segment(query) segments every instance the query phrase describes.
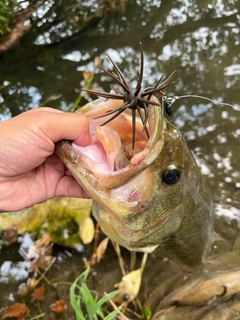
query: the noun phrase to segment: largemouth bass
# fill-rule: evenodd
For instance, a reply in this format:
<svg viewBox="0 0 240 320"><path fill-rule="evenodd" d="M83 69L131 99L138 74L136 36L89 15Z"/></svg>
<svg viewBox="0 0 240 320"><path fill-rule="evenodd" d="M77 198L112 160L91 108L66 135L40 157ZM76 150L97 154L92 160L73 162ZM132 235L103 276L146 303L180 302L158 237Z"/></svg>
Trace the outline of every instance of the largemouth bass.
<svg viewBox="0 0 240 320"><path fill-rule="evenodd" d="M79 183L86 191L93 200L92 211L102 230L110 239L131 250L152 252L158 245L167 256L182 265L193 266L201 264L204 253L213 240L213 205L209 191L192 154L180 132L163 116L162 108L152 105L148 106L149 116L148 127L149 139L145 133L141 134L142 126L140 119L136 118L136 139L134 151L132 148L132 128L131 115L126 111L105 126L100 126L105 120L104 118L94 119L121 104L121 101L100 98L86 105L77 111L89 119L92 144L83 147L75 145L68 141L62 141L56 144L56 151Z"/></svg>
<svg viewBox="0 0 240 320"><path fill-rule="evenodd" d="M203 262L204 254L213 241L213 203L208 188L192 154L178 129L165 118L163 109L156 97L152 95L147 107L147 122L135 114L134 125L134 150L132 137L133 113L127 108L112 120L112 110L121 110L122 100L100 98L80 108L77 112L86 116L89 120L89 132L92 143L86 146L79 146L69 141L61 141L56 144L56 152L66 165L75 178L93 200L92 212L104 233L112 240L130 250L150 252L157 248L165 255L185 268L197 266Z"/></svg>

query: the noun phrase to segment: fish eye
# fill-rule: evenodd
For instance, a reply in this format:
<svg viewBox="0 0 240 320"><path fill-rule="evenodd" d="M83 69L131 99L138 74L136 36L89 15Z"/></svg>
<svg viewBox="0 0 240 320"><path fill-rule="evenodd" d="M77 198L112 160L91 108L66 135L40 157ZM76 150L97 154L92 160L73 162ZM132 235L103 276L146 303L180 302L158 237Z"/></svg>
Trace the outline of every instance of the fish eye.
<svg viewBox="0 0 240 320"><path fill-rule="evenodd" d="M179 181L180 177L180 171L175 167L177 166L171 165L170 167L169 165L163 173L162 177L163 181L167 184L175 184Z"/></svg>

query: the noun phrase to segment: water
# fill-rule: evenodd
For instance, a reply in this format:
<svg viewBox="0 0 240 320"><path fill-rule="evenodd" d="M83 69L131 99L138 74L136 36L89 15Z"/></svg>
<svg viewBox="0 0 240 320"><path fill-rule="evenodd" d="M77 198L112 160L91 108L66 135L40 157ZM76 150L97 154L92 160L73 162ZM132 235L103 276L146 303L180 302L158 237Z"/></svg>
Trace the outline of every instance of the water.
<svg viewBox="0 0 240 320"><path fill-rule="evenodd" d="M224 220L230 225L235 221L238 229L240 221L240 170L239 151L240 127L239 122L240 96L240 55L239 46L240 18L238 1L211 0L205 1L140 1L130 1L124 13L113 14L114 18L103 19L94 30L65 46L58 45L41 48L21 41L13 51L0 58L0 85L2 85L0 100L0 121L22 112L46 104L51 107L69 110L81 90L82 72L95 70L94 82L101 86L104 90L109 91L111 83L107 77L94 66L94 58L98 56L101 65L108 69L112 67L103 52L108 52L124 73L127 79L135 84L134 78L139 69L139 41L143 44L145 60L143 82L145 87L152 87L163 73L168 75L177 70L173 85L165 91L170 96L200 95L214 100L216 103L194 97L179 98L173 105L173 115L169 118L181 131L195 155L203 173L207 178L214 199L217 217L224 216ZM225 102L235 107L223 105L217 102Z"/></svg>

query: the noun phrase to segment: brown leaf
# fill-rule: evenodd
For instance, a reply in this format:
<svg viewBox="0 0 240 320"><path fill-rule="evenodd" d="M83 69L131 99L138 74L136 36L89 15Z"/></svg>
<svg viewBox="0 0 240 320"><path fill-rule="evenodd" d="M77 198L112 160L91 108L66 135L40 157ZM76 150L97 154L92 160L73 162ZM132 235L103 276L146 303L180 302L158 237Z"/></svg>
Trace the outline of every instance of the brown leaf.
<svg viewBox="0 0 240 320"><path fill-rule="evenodd" d="M27 319L25 315L23 314L22 314L18 316L17 319L18 320L26 320Z"/></svg>
<svg viewBox="0 0 240 320"><path fill-rule="evenodd" d="M34 272L35 271L39 268L43 270L47 269L55 260L57 258L50 256L45 256L44 253L40 255L35 259L31 262L31 264L30 271Z"/></svg>
<svg viewBox="0 0 240 320"><path fill-rule="evenodd" d="M27 256L27 260L31 260L31 264L30 271L34 271L39 268L43 270L47 268L52 263L55 258L51 256L53 244L51 242L51 237L49 233L45 233L42 238L36 241L29 249Z"/></svg>
<svg viewBox="0 0 240 320"><path fill-rule="evenodd" d="M23 297L27 295L28 295L29 291L29 289L27 285L28 284L23 283L19 285L17 293L19 293L17 294Z"/></svg>
<svg viewBox="0 0 240 320"><path fill-rule="evenodd" d="M37 240L35 243L36 248L40 249L40 248L49 246L49 245L51 242L51 237L50 233L44 233L41 239Z"/></svg>
<svg viewBox="0 0 240 320"><path fill-rule="evenodd" d="M45 292L45 288L41 286L41 287L36 288L32 294L31 295L32 297L38 300L42 300L43 296Z"/></svg>
<svg viewBox="0 0 240 320"><path fill-rule="evenodd" d="M99 57L97 55L94 59L94 64L96 67L99 63Z"/></svg>
<svg viewBox="0 0 240 320"><path fill-rule="evenodd" d="M98 263L100 262L101 258L104 254L106 250L108 245L109 239L107 236L105 239L101 241L96 250L96 258Z"/></svg>
<svg viewBox="0 0 240 320"><path fill-rule="evenodd" d="M60 299L58 300L54 303L50 305L51 312L52 311L58 313L60 313L64 311L65 311L66 307L66 304L64 300Z"/></svg>
<svg viewBox="0 0 240 320"><path fill-rule="evenodd" d="M83 74L83 78L87 81L91 75L92 74L87 71L84 71Z"/></svg>
<svg viewBox="0 0 240 320"><path fill-rule="evenodd" d="M3 235L2 237L3 243L6 246L8 246L15 242L16 242L18 234L17 233L17 229L18 229L16 225L13 225L7 229L6 230Z"/></svg>
<svg viewBox="0 0 240 320"><path fill-rule="evenodd" d="M36 287L37 283L37 279L35 278L29 278L27 281L27 287L32 290L33 289Z"/></svg>
<svg viewBox="0 0 240 320"><path fill-rule="evenodd" d="M166 308L170 305L203 305L208 303L214 299L216 301L223 298L223 297L232 295L238 293L240 290L240 269L230 271L226 271L208 272L195 278L191 279L180 286L173 291L162 300L159 306L162 308Z"/></svg>
<svg viewBox="0 0 240 320"><path fill-rule="evenodd" d="M42 238L34 242L33 245L29 248L27 256L28 259L31 259L44 252L45 255L50 255L52 252L52 248L50 235L47 233L45 233Z"/></svg>
<svg viewBox="0 0 240 320"><path fill-rule="evenodd" d="M11 317L15 317L15 318L20 316L24 314L28 309L26 305L21 303L15 303L4 309L3 314L3 318Z"/></svg>

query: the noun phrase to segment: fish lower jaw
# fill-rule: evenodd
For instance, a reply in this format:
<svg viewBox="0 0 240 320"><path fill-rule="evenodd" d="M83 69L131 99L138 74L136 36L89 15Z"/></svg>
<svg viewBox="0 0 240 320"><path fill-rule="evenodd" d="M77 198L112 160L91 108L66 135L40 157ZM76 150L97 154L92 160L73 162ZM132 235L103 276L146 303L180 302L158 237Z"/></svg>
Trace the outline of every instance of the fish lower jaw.
<svg viewBox="0 0 240 320"><path fill-rule="evenodd" d="M140 247L141 248L133 247L125 247L130 251L134 251L139 252L150 253L154 251L158 246L159 245L152 245L154 246Z"/></svg>
<svg viewBox="0 0 240 320"><path fill-rule="evenodd" d="M138 241L135 239L124 237L118 233L117 233L115 229L114 231L112 227L108 229L105 228L105 225L102 225L99 221L100 227L105 234L109 237L109 239L130 251L143 252L150 253L154 251L158 246L158 244L156 245L150 245L146 246L138 247ZM141 239L139 239L139 242L141 242Z"/></svg>

